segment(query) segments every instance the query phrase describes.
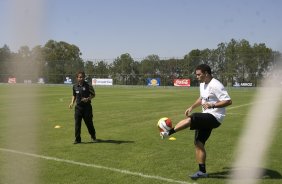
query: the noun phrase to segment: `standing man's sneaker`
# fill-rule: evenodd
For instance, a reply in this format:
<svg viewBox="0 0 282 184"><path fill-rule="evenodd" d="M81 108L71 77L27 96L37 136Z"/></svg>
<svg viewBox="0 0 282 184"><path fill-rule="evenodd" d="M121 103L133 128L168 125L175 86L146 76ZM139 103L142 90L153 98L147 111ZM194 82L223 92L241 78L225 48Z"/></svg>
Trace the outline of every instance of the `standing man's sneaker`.
<svg viewBox="0 0 282 184"><path fill-rule="evenodd" d="M96 136L92 136L94 137L91 137L91 141L94 143L98 142L98 139L97 141Z"/></svg>
<svg viewBox="0 0 282 184"><path fill-rule="evenodd" d="M73 144L78 144L82 142L79 140L75 140Z"/></svg>
<svg viewBox="0 0 282 184"><path fill-rule="evenodd" d="M195 174L191 175L190 176L191 179L195 180L201 178L207 178L208 176L208 174L206 173L201 172L203 171L197 171Z"/></svg>

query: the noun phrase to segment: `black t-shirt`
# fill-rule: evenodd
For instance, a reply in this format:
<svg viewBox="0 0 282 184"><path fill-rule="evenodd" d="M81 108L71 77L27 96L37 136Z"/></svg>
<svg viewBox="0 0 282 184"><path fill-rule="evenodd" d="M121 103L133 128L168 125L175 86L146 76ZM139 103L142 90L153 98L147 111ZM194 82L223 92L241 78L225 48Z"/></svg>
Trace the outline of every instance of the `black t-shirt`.
<svg viewBox="0 0 282 184"><path fill-rule="evenodd" d="M81 85L77 84L73 85L73 96L77 97L76 98L76 101L77 105L81 105L89 103L91 103L91 101L89 101L86 103L81 101L82 98L87 98L91 96L95 96L95 92L93 86L88 84L87 82L83 82L83 84Z"/></svg>

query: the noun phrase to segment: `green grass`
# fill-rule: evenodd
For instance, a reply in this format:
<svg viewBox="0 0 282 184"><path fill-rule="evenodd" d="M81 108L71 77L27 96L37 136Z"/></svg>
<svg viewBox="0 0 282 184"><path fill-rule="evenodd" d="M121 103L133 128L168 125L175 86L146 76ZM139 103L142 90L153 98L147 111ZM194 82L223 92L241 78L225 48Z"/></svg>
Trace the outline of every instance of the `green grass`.
<svg viewBox="0 0 282 184"><path fill-rule="evenodd" d="M123 87L96 87L96 97L93 101L94 113L94 123L97 133L97 138L102 140L102 143L88 144L90 138L84 123L82 127L82 141L86 144L73 145L74 135L74 123L73 110L68 109L72 94L71 86L28 86L28 90L24 85L0 85L0 131L0 148L12 150L66 160L112 168L154 176L193 183L187 176L198 169L195 159L193 142L194 132L189 130L185 130L174 135L177 139L176 141L160 140L156 124L159 118L166 116L171 118L175 124L184 117L184 111L199 96L198 88L171 88ZM168 182L161 180L117 172L105 169L90 167L14 153L0 150L0 178L7 183L25 183L30 178L35 177L34 183L71 184L88 184L97 183L102 184L115 183L119 184L130 183L142 184L146 183L155 184ZM196 183L211 183L217 184L226 183L233 160L237 142L244 126L246 116L251 105L247 105L239 108L233 108L227 109L227 116L222 126L214 130L206 146L208 155L207 162L207 168L211 178L199 180ZM282 136L281 132L282 127L280 122L276 130L274 140L268 152L266 166L267 172L264 178L259 179L260 183L281 183L282 166L280 157L282 148L281 141ZM233 107L251 103L256 89L230 89L229 91L233 101ZM20 109L28 109L28 102L37 99L38 110L28 111L27 118L31 118L34 122L22 125L21 120L27 117L20 116ZM30 93L30 87L38 93L32 97L28 95L24 96L25 92ZM26 99L26 107L21 107L22 99ZM55 129L54 125L61 125L60 129ZM15 122L10 122L10 115ZM281 122L281 115L277 121Z"/></svg>

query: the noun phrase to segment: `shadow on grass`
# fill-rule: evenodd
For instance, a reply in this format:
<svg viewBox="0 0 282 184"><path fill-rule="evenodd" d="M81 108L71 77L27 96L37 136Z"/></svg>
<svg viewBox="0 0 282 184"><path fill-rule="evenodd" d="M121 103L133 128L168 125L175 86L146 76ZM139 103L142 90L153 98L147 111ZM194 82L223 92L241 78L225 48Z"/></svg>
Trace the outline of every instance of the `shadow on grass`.
<svg viewBox="0 0 282 184"><path fill-rule="evenodd" d="M100 139L96 139L96 141L94 142L82 142L82 144L91 144L104 143L119 144L130 143L134 143L134 141L130 141L118 140L108 140Z"/></svg>
<svg viewBox="0 0 282 184"><path fill-rule="evenodd" d="M262 175L257 179L282 179L282 175L277 171L269 169L264 168L260 168L261 171L262 169ZM236 169L235 168L225 167L224 166L223 171L219 172L209 173L209 178L224 179L230 178L232 170Z"/></svg>

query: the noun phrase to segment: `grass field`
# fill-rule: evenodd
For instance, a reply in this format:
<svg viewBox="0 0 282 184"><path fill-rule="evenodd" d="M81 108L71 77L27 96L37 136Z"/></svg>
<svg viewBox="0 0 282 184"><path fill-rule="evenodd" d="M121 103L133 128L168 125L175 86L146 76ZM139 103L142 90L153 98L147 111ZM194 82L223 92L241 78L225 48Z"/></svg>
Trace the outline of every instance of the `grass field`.
<svg viewBox="0 0 282 184"><path fill-rule="evenodd" d="M189 130L185 130L174 135L176 141L160 140L159 133L156 124L159 118L167 116L171 118L174 124L183 118L185 109L198 98L198 88L171 88L123 87L96 87L96 97L92 102L94 109L94 122L97 133L97 138L102 140L98 143L89 143L90 138L84 123L82 127L82 138L83 144L74 145L74 125L73 110L67 109L71 99L71 86L36 86L31 85L27 87L22 85L0 85L0 172L0 183L11 184L18 183L67 184L107 184L111 183L120 184L130 183L143 184L180 183L219 184L226 183L234 157L234 150L244 125L244 120L252 104L252 100L256 89L228 89L233 101L233 105L227 108L227 116L222 126L214 130L206 146L208 155L207 162L207 168L210 178L194 181L187 177L198 169L194 156L194 148L193 144L194 132ZM282 136L282 115L280 115L278 125L274 132L275 136L268 152L264 168L266 172L262 178L258 179L260 183L269 184L282 182L281 144ZM38 109L28 110L29 98L37 105ZM35 95L24 95L30 93L30 88L34 88ZM32 123L26 122L21 120L31 117ZM26 111L24 116L20 113L21 109ZM56 125L60 124L61 128L55 129ZM25 98L24 106L21 104ZM265 114L267 115L267 106Z"/></svg>

